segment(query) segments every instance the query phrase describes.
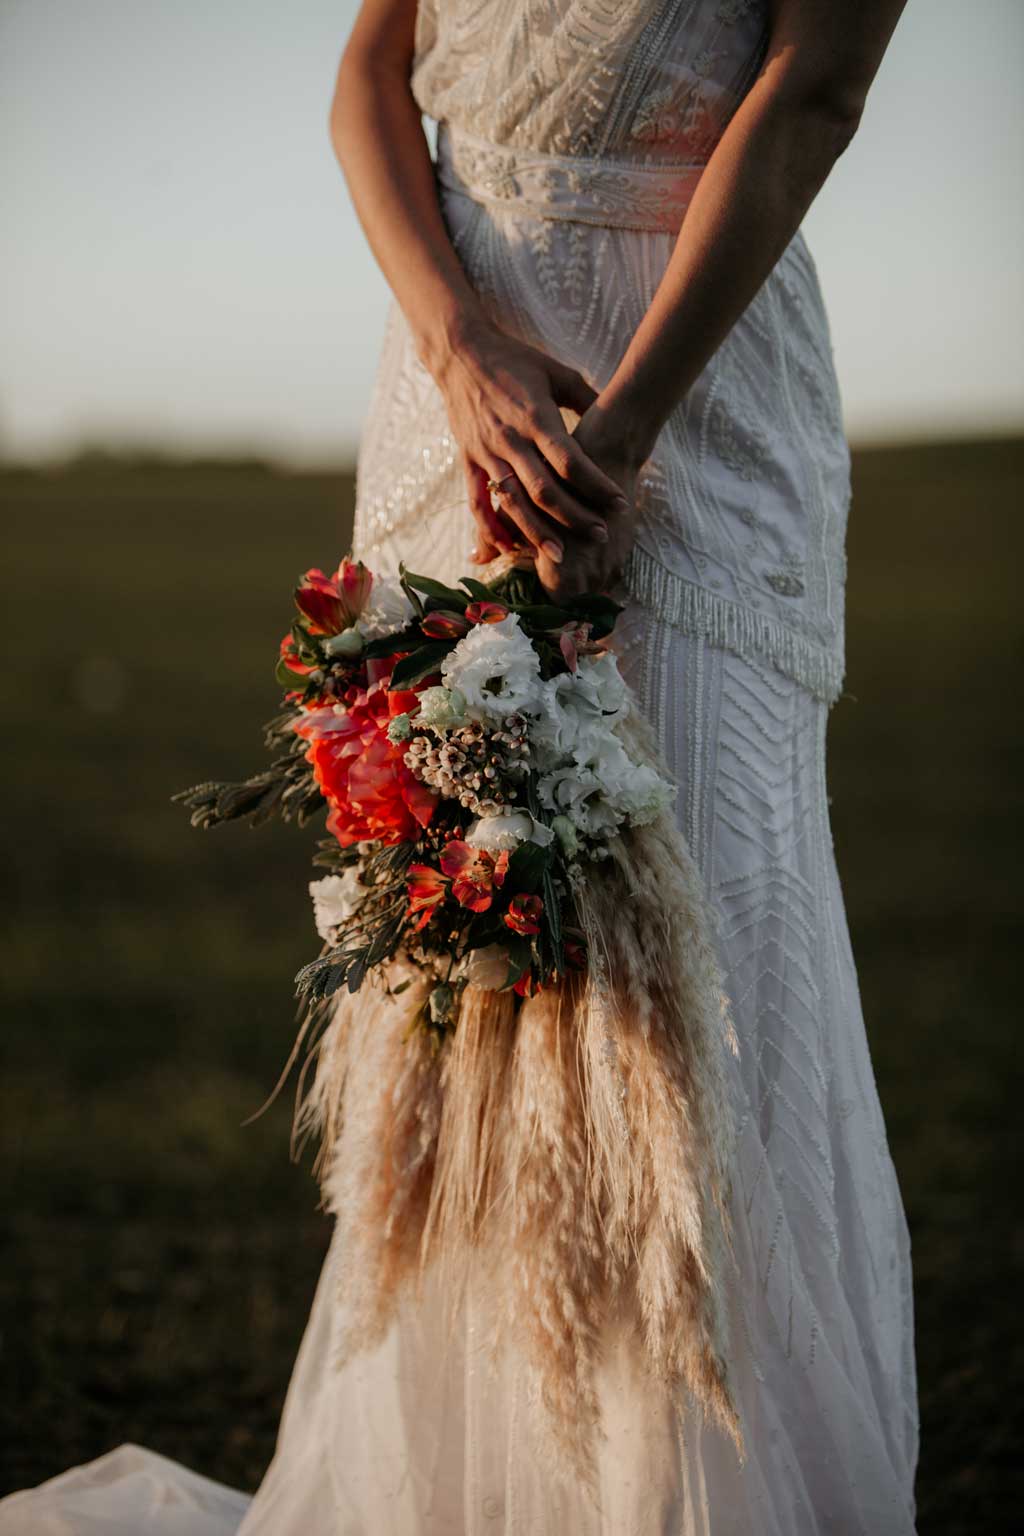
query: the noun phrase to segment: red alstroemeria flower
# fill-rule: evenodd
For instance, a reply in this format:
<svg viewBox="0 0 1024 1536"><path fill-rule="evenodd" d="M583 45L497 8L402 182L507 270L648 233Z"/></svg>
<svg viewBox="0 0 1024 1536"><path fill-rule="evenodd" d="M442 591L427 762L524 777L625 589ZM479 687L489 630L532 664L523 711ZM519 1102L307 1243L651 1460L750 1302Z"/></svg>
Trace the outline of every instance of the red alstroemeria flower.
<svg viewBox="0 0 1024 1536"><path fill-rule="evenodd" d="M458 639L468 633L470 626L462 615L450 610L436 610L427 614L420 622L420 628L423 634L434 639Z"/></svg>
<svg viewBox="0 0 1024 1536"><path fill-rule="evenodd" d="M459 904L475 912L483 912L491 906L495 889L500 888L505 878L510 852L502 851L496 859L486 851L473 848L461 839L451 839L441 855L441 870L420 863L410 865L408 874L409 914L421 913L415 926L417 931L423 928L446 896L448 889Z"/></svg>
<svg viewBox="0 0 1024 1536"><path fill-rule="evenodd" d="M490 623L497 623L506 617L510 611L506 604L496 601L480 601L471 602L466 608L465 617L471 624Z"/></svg>
<svg viewBox="0 0 1024 1536"><path fill-rule="evenodd" d="M314 666L305 664L299 659L298 649L292 633L288 633L281 640L279 650L279 656L288 670L299 676L306 676L314 670Z"/></svg>
<svg viewBox="0 0 1024 1536"><path fill-rule="evenodd" d="M543 987L539 981L535 981L531 971L526 970L514 984L512 990L522 998L529 998L542 991Z"/></svg>
<svg viewBox="0 0 1024 1536"><path fill-rule="evenodd" d="M310 633L327 636L336 634L351 626L365 608L372 585L372 575L362 562L352 562L346 558L341 563L335 575L329 578L321 569L313 568L306 572L294 594L296 605L309 622Z"/></svg>
<svg viewBox="0 0 1024 1536"><path fill-rule="evenodd" d="M494 893L504 882L509 860L509 850L503 850L496 858L485 850L474 848L464 841L455 838L447 844L440 861L443 872L451 879L453 896L459 904L475 912L486 911L491 905Z"/></svg>
<svg viewBox="0 0 1024 1536"><path fill-rule="evenodd" d="M392 717L415 706L415 695L402 689L389 694L383 682L366 690L350 689L343 711L332 708L316 709L296 724L296 732L311 743L306 757L312 764L315 778L331 808L326 827L344 847L360 841L380 841L388 845L416 838L431 821L438 799L437 794L413 775L404 761L404 747L389 740L386 729Z"/></svg>
<svg viewBox="0 0 1024 1536"><path fill-rule="evenodd" d="M512 931L522 936L531 936L540 933L540 916L543 910L543 901L538 895L519 895L512 898L508 909L504 916L504 922Z"/></svg>
<svg viewBox="0 0 1024 1536"><path fill-rule="evenodd" d="M443 902L449 882L446 876L432 866L417 863L410 865L408 871L409 915L420 914L415 926L416 931L421 930L429 921L436 907Z"/></svg>

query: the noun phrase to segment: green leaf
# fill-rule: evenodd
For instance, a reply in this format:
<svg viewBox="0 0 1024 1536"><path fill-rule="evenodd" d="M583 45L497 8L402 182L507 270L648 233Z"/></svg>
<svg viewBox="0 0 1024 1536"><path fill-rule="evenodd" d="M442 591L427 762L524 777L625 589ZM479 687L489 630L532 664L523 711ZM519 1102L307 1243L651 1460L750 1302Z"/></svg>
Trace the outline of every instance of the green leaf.
<svg viewBox="0 0 1024 1536"><path fill-rule="evenodd" d="M312 1003L320 1002L334 994L346 980L352 952L343 950L335 950L302 967L295 978L296 994Z"/></svg>
<svg viewBox="0 0 1024 1536"><path fill-rule="evenodd" d="M513 606L536 603L545 596L533 565L526 568L514 567L495 580L491 585L493 595Z"/></svg>
<svg viewBox="0 0 1024 1536"><path fill-rule="evenodd" d="M315 645L314 639L308 633L308 621L303 618L294 619L290 627L290 634L296 645L301 650L308 650Z"/></svg>
<svg viewBox="0 0 1024 1536"><path fill-rule="evenodd" d="M484 601L493 601L495 596L493 590L481 582L471 577L461 577L460 582L473 599Z"/></svg>
<svg viewBox="0 0 1024 1536"><path fill-rule="evenodd" d="M603 638L612 631L619 615L623 610L621 606L605 593L582 594L572 600L569 606L573 615L591 624L593 638L598 639Z"/></svg>
<svg viewBox="0 0 1024 1536"><path fill-rule="evenodd" d="M517 605L515 609L524 625L543 630L557 628L571 622L574 616L569 610L550 604L529 604L525 605Z"/></svg>
<svg viewBox="0 0 1024 1536"><path fill-rule="evenodd" d="M511 934L505 943L509 958L509 969L502 990L512 987L530 967L532 963L533 951L531 942L527 937Z"/></svg>
<svg viewBox="0 0 1024 1536"><path fill-rule="evenodd" d="M304 674L298 674L288 668L283 657L278 660L275 669L275 679L281 687L289 691L302 690L306 685L306 678Z"/></svg>
<svg viewBox="0 0 1024 1536"><path fill-rule="evenodd" d="M376 658L388 656L399 650L407 650L419 643L422 639L418 626L406 628L391 635L379 637L367 643L361 654L365 658Z"/></svg>
<svg viewBox="0 0 1024 1536"><path fill-rule="evenodd" d="M583 613L589 616L599 614L609 616L615 616L622 612L622 605L606 593L596 592L594 593L585 593L571 599L566 605L574 611Z"/></svg>
<svg viewBox="0 0 1024 1536"><path fill-rule="evenodd" d="M405 571L403 571L403 583L414 590L441 601L444 606L453 607L460 612L464 612L467 605L467 598L465 593L432 578Z"/></svg>
<svg viewBox="0 0 1024 1536"><path fill-rule="evenodd" d="M510 858L504 886L514 894L535 894L539 889L553 857L552 846L544 848L533 842L523 842L515 849Z"/></svg>
<svg viewBox="0 0 1024 1536"><path fill-rule="evenodd" d="M483 913L474 915L465 931L465 947L467 951L482 947L492 943L502 943L509 930L493 908Z"/></svg>
<svg viewBox="0 0 1024 1536"><path fill-rule="evenodd" d="M356 993L360 988L365 978L369 963L367 953L356 958L349 969L346 977L347 987L350 994Z"/></svg>
<svg viewBox="0 0 1024 1536"><path fill-rule="evenodd" d="M417 650L399 660L392 671L389 683L389 689L408 688L439 669L440 663L454 647L455 641L434 641L420 646Z"/></svg>
<svg viewBox="0 0 1024 1536"><path fill-rule="evenodd" d="M542 879L544 908L547 919L547 930L555 970L560 974L564 971L565 965L560 910L550 867L544 869Z"/></svg>
<svg viewBox="0 0 1024 1536"><path fill-rule="evenodd" d="M416 846L411 842L404 842L396 844L379 845L368 855L365 868L365 876L368 884L383 885L403 880L409 865L416 853Z"/></svg>

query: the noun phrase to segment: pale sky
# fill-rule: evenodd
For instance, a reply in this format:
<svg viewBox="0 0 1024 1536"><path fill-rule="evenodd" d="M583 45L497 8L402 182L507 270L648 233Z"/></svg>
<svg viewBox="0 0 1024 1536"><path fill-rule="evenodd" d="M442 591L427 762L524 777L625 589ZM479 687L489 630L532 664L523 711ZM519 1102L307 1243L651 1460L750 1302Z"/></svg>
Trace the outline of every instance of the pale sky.
<svg viewBox="0 0 1024 1536"><path fill-rule="evenodd" d="M353 451L368 401L388 294L366 248L328 144L327 113L336 62L357 6L343 0L0 0L0 256L0 454L16 458L58 456L83 444L152 445L189 452L254 451L300 462L334 462ZM853 440L1024 429L1022 258L1024 248L1024 3L1020 0L911 0L871 93L862 127L804 223L828 305L848 432Z"/></svg>

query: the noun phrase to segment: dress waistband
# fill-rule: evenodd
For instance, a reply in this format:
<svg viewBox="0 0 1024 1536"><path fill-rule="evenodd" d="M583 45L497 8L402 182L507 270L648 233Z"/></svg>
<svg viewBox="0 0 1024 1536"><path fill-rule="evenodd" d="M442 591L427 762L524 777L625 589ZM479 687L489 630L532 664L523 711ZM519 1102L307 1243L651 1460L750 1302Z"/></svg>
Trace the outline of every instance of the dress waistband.
<svg viewBox="0 0 1024 1536"><path fill-rule="evenodd" d="M676 233L704 168L703 163L651 166L623 160L554 156L530 150L511 149L475 138L445 123L438 124L436 176L444 188L519 215L618 228Z"/></svg>

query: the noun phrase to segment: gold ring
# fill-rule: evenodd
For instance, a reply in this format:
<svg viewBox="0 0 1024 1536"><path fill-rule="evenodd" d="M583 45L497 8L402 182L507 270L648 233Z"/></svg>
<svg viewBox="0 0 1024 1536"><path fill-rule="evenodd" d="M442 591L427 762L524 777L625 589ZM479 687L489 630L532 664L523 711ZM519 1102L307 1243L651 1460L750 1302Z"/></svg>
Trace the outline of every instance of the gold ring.
<svg viewBox="0 0 1024 1536"><path fill-rule="evenodd" d="M499 480L489 479L487 482L487 488L490 492L495 493L500 492L506 481L517 479L515 472L511 472Z"/></svg>

